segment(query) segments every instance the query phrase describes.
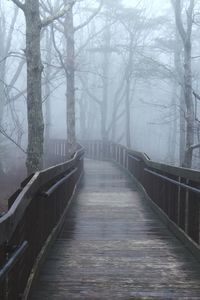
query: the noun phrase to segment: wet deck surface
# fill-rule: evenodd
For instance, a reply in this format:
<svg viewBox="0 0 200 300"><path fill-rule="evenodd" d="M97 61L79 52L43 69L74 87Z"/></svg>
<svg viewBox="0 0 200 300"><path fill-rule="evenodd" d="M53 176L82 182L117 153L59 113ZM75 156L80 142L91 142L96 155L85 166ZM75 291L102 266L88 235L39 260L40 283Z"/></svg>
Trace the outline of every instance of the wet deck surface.
<svg viewBox="0 0 200 300"><path fill-rule="evenodd" d="M64 228L48 257L39 277L31 300L37 300L46 299L50 300L81 299L89 300L104 299L200 299L200 265L188 251L165 227L137 192L130 179L124 173L111 163L90 161L86 161L84 183L77 198L72 205L69 211Z"/></svg>

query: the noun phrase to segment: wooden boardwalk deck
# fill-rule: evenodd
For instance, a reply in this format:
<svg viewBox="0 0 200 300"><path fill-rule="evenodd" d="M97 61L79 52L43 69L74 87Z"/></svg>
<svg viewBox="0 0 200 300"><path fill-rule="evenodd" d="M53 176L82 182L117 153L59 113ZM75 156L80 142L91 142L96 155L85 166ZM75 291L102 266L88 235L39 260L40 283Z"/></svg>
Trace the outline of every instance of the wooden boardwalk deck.
<svg viewBox="0 0 200 300"><path fill-rule="evenodd" d="M128 176L111 163L107 162L86 161L84 182L77 199L72 205L69 211L64 228L50 253L38 279L31 300L64 300L83 299L87 300L104 299L186 299L200 299L200 265L185 247L171 234L148 206L136 190Z"/></svg>

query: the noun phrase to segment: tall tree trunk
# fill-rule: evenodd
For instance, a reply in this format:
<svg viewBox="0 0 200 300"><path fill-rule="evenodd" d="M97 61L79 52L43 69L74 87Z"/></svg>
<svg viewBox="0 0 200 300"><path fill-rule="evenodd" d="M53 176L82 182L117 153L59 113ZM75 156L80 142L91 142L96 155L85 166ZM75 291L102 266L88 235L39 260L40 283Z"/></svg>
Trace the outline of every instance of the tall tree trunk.
<svg viewBox="0 0 200 300"><path fill-rule="evenodd" d="M180 128L179 143L179 153L180 165L182 165L184 159L185 137L185 133L184 104L183 94L179 92L184 90L182 89L183 81L183 73L181 61L181 55L183 48L183 46L178 33L176 29L175 37L174 56L174 68L176 77L173 82L172 87L171 109L173 118L170 128L169 139L169 160L173 165L176 161L176 145L177 139L178 119L179 121ZM178 106L179 108L179 115L178 112ZM180 89L178 88L180 84Z"/></svg>
<svg viewBox="0 0 200 300"><path fill-rule="evenodd" d="M104 32L104 41L105 39L103 58L103 96L101 108L101 130L102 140L106 140L108 139L107 124L108 103L108 94L109 78L109 74L110 56L111 56L110 52L110 48L111 36L110 27L107 20L107 25Z"/></svg>
<svg viewBox="0 0 200 300"><path fill-rule="evenodd" d="M74 29L73 12L73 8L71 7L66 15L65 22L65 30L66 44L67 42L66 48L67 46L66 53L66 71L67 89L66 93L67 101L66 100L67 106L67 135L68 147L69 147L68 151L70 156L75 152L76 147L76 143L75 112L75 57L74 34Z"/></svg>
<svg viewBox="0 0 200 300"><path fill-rule="evenodd" d="M130 79L131 81L130 77L126 79L126 89L125 106L125 126L126 142L126 146L129 148L131 148L131 144L130 129L130 88L131 84Z"/></svg>
<svg viewBox="0 0 200 300"><path fill-rule="evenodd" d="M176 72L176 80L177 84L179 83L180 87L178 93L179 93L178 97L179 111L179 165L182 166L184 162L184 156L186 144L186 121L185 117L186 113L186 108L184 96L184 73L182 61L181 54L183 51L183 44L180 38L180 36L177 30L176 31L175 35L174 64Z"/></svg>
<svg viewBox="0 0 200 300"><path fill-rule="evenodd" d="M194 107L192 91L192 82L191 61L191 43L189 42L185 44L184 51L184 95L187 112L186 121L187 121L186 126L186 150L185 150L183 166L191 168L192 164L192 157L193 151L190 147L194 144L194 128L195 122Z"/></svg>
<svg viewBox="0 0 200 300"><path fill-rule="evenodd" d="M46 59L47 65L46 70L45 74L46 72L45 82L46 80L45 89L45 147L47 151L47 149L50 137L51 121L51 90L50 85L51 69L52 51L52 47L51 36L50 31L47 31L46 34L46 48L48 52L47 51Z"/></svg>
<svg viewBox="0 0 200 300"><path fill-rule="evenodd" d="M27 158L26 163L28 175L42 168L43 164L43 142L44 126L42 108L41 85L41 75L43 68L41 61L40 45L40 41L41 23L39 11L39 0L26 0L25 18L26 20L26 49L27 71L27 108L28 130L28 139Z"/></svg>
<svg viewBox="0 0 200 300"><path fill-rule="evenodd" d="M185 30L184 23L182 17L182 5L181 0L171 0L175 12L175 16L177 29L182 40L184 48L184 72L183 85L184 97L186 108L186 142L183 165L185 167L191 168L192 164L192 160L193 150L191 146L194 144L194 132L195 122L194 107L192 89L192 80L191 59L192 45L191 40L193 21L193 15L195 2L194 0L190 0L188 8L186 11L187 22L186 23L187 28Z"/></svg>
<svg viewBox="0 0 200 300"><path fill-rule="evenodd" d="M128 61L126 69L126 88L125 107L125 117L126 115L125 124L126 141L126 145L129 149L131 146L130 127L130 102L131 84L132 79L133 63L133 45L134 37L132 33L133 32L129 32L129 37L130 41L129 42L128 57Z"/></svg>
<svg viewBox="0 0 200 300"><path fill-rule="evenodd" d="M45 45L47 50L46 57L46 61L45 80L46 81L44 89L45 101L45 119L44 138L44 159L43 163L45 168L49 166L50 161L48 155L50 142L51 124L51 90L50 83L51 73L52 53L51 31L47 30L46 33L46 38Z"/></svg>
<svg viewBox="0 0 200 300"><path fill-rule="evenodd" d="M177 113L176 108L177 100L177 83L178 82L174 81L172 86L171 111L172 112L171 114L173 118L173 119L170 125L169 142L169 162L172 164L174 164L176 160L176 146L177 128Z"/></svg>
<svg viewBox="0 0 200 300"><path fill-rule="evenodd" d="M84 90L82 93L82 95L80 101L80 136L81 140L85 140L87 137L86 120L86 114L87 116L86 109L86 95Z"/></svg>
<svg viewBox="0 0 200 300"><path fill-rule="evenodd" d="M28 130L28 137L27 158L26 163L28 175L36 171L41 169L43 166L43 153L44 131L44 125L42 109L41 74L42 74L43 66L41 61L40 42L41 29L46 26L50 24L55 20L61 17L65 14L68 7L65 7L64 9L52 16L42 20L40 19L39 0L25 0L25 3L20 0L11 0L24 12L26 23L26 48L27 74L27 108Z"/></svg>
<svg viewBox="0 0 200 300"><path fill-rule="evenodd" d="M179 95L180 101L180 113L179 122L180 132L179 149L179 160L180 166L182 166L184 162L185 147L186 143L186 124L185 115L186 111L185 106L184 93L182 85L180 88L180 97Z"/></svg>
<svg viewBox="0 0 200 300"><path fill-rule="evenodd" d="M0 39L1 43L0 52L0 89L0 125L2 125L3 116L4 112L5 104L5 93L4 89L5 85L4 86L5 78L6 65L5 54L5 34L4 29L5 31L4 25L4 21L2 17L0 15ZM0 13L2 13L1 11Z"/></svg>
<svg viewBox="0 0 200 300"><path fill-rule="evenodd" d="M116 106L114 106L112 114L112 128L111 135L111 139L114 143L116 140L116 125L117 121L116 123L117 114L116 103L115 99L113 100L115 101L114 104Z"/></svg>

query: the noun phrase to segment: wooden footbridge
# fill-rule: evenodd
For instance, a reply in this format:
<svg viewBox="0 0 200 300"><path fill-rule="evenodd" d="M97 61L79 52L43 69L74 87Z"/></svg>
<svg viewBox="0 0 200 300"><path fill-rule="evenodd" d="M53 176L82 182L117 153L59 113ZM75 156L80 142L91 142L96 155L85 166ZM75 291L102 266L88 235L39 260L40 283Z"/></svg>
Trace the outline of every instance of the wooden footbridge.
<svg viewBox="0 0 200 300"><path fill-rule="evenodd" d="M84 149L80 148L70 161L65 161L66 143L62 141L51 141L49 161L55 165L28 178L22 183L21 187L9 200L9 211L0 218L0 300L14 300L23 299L39 300L92 299L200 299L200 172L166 165L153 162L144 154L130 150L120 145L98 141L84 142Z"/></svg>

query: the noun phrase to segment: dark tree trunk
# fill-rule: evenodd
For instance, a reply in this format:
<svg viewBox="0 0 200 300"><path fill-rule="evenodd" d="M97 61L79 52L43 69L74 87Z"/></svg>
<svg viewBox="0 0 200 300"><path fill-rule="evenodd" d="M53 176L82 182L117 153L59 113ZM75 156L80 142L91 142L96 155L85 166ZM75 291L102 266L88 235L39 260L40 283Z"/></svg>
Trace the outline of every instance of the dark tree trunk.
<svg viewBox="0 0 200 300"><path fill-rule="evenodd" d="M52 58L52 48L51 35L49 31L47 31L46 36L46 48L48 52L47 53L46 58L47 66L45 74L46 74L45 79L46 82L45 87L45 142L46 148L48 147L49 139L50 139L51 123L51 90L50 85L51 69L50 64L51 66Z"/></svg>
<svg viewBox="0 0 200 300"><path fill-rule="evenodd" d="M104 47L103 62L103 96L101 108L101 132L102 140L108 140L107 123L108 103L108 96L109 76L109 69L111 52L110 51L110 46L111 36L110 27L108 23L105 29L104 36L105 43Z"/></svg>
<svg viewBox="0 0 200 300"><path fill-rule="evenodd" d="M192 89L192 80L191 59L192 45L191 40L193 21L193 15L195 2L194 0L190 0L188 8L186 11L187 23L187 28L185 29L183 20L182 19L182 5L181 0L171 0L174 8L177 29L181 37L184 48L184 70L183 87L184 97L186 108L186 143L185 147L184 156L183 167L191 168L192 164L192 160L194 139L194 132L195 122L194 107Z"/></svg>
<svg viewBox="0 0 200 300"><path fill-rule="evenodd" d="M179 158L180 166L182 166L184 162L185 147L186 143L186 125L185 114L186 110L185 107L184 92L182 87L181 85L180 94L180 123L179 121L180 127L180 132L179 149Z"/></svg>
<svg viewBox="0 0 200 300"><path fill-rule="evenodd" d="M40 45L40 41L41 23L39 9L39 0L26 0L25 14L26 22L26 49L27 71L27 108L28 130L28 138L27 159L26 163L28 175L36 171L41 169L43 165L43 142L44 126L42 108L41 85L41 75L43 68L41 61Z"/></svg>
<svg viewBox="0 0 200 300"><path fill-rule="evenodd" d="M130 39L128 53L128 61L126 69L126 88L125 107L125 114L126 118L125 123L126 143L126 145L129 149L131 146L130 125L130 103L131 85L132 78L133 64L133 46L134 36L132 32L129 32L129 37Z"/></svg>
<svg viewBox="0 0 200 300"><path fill-rule="evenodd" d="M185 44L184 51L184 71L185 69L184 76L184 95L187 112L186 121L187 121L186 126L186 149L184 157L184 161L183 166L191 168L192 164L192 158L193 152L192 148L190 148L194 143L194 127L195 121L194 110L194 106L192 92L192 82L191 61L191 43L189 42Z"/></svg>
<svg viewBox="0 0 200 300"><path fill-rule="evenodd" d="M81 140L85 140L87 137L86 120L86 100L85 102L86 97L85 93L83 93L80 101L80 134Z"/></svg>
<svg viewBox="0 0 200 300"><path fill-rule="evenodd" d="M126 146L129 148L131 148L131 144L130 131L130 84L131 86L130 78L127 78L126 81L126 89L125 106L125 125L126 141Z"/></svg>
<svg viewBox="0 0 200 300"><path fill-rule="evenodd" d="M66 15L65 22L65 34L67 46L66 53L67 57L66 58L66 71L67 89L66 93L67 101L66 100L67 106L67 138L69 150L69 155L71 155L75 152L76 146L76 130L75 125L76 127L75 120L75 56L74 35L74 31L73 12L73 8L71 7Z"/></svg>

